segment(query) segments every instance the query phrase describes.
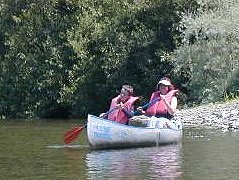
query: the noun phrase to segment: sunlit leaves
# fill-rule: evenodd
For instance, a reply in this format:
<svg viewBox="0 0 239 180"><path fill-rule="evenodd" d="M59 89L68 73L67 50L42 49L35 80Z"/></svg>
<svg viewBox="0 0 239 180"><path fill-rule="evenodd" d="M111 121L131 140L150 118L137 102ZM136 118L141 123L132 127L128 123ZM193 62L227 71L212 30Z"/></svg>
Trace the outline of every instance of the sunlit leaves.
<svg viewBox="0 0 239 180"><path fill-rule="evenodd" d="M190 70L190 81L187 88L197 93L191 93L199 99L200 102L210 102L218 100L219 98L223 96L232 80L238 71L239 45L238 37L239 21L239 1L225 0L227 1L216 1L207 0L203 1L199 1L201 8L199 15L191 14L186 14L182 19L181 23L184 45L178 48L176 54L178 66L180 68L188 66Z"/></svg>

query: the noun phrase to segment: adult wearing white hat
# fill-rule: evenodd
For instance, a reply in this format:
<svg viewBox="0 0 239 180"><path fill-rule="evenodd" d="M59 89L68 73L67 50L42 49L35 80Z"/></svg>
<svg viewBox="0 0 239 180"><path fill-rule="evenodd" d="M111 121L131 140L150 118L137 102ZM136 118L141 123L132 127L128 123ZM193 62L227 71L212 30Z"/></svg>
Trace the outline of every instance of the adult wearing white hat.
<svg viewBox="0 0 239 180"><path fill-rule="evenodd" d="M178 91L179 90L174 90L174 88L172 84L170 79L166 77L162 78L162 80L161 78L156 87L156 91L152 93L150 100L150 102L155 102L152 104L145 110L144 111L142 107L139 107L137 110L142 114L149 116L164 117L170 119L171 119L176 111L177 107L177 99L176 94Z"/></svg>

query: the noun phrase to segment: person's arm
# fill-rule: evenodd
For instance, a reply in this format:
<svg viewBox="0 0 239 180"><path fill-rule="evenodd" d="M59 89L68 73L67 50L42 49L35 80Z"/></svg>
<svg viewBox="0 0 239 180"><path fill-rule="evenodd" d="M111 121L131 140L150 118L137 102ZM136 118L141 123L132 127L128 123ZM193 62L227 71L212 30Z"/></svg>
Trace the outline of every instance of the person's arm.
<svg viewBox="0 0 239 180"><path fill-rule="evenodd" d="M108 119L108 114L112 112L117 109L118 109L118 106L114 106L114 100L117 98L113 98L111 101L110 107L108 111L106 113L102 113L98 116L102 118ZM118 101L118 97L117 100L115 101Z"/></svg>
<svg viewBox="0 0 239 180"><path fill-rule="evenodd" d="M128 110L124 108L122 109L125 114L128 118L130 118L135 114L133 113L135 112L131 111Z"/></svg>
<svg viewBox="0 0 239 180"><path fill-rule="evenodd" d="M134 115L133 111L129 109L129 110L126 108L125 108L123 103L121 101L118 105L118 106L120 109L121 110L122 110L127 117L130 118ZM132 109L134 109L133 105L131 108Z"/></svg>
<svg viewBox="0 0 239 180"><path fill-rule="evenodd" d="M173 96L170 104L167 102L163 96L161 96L161 98L167 107L169 114L174 115L175 111L176 113L177 105L177 97L175 96Z"/></svg>
<svg viewBox="0 0 239 180"><path fill-rule="evenodd" d="M145 115L146 115L146 111L149 107L153 106L156 102L160 100L160 98L158 97L151 96L151 97L150 101L143 106L139 106L136 111L136 112L133 113L135 114L139 113Z"/></svg>

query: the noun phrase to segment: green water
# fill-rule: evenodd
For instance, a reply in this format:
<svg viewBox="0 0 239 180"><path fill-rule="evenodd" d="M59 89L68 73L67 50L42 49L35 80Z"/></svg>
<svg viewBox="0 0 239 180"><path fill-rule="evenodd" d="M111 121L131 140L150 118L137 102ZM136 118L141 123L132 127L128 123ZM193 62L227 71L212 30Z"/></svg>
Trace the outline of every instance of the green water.
<svg viewBox="0 0 239 180"><path fill-rule="evenodd" d="M0 122L0 179L99 179L190 179L238 179L239 175L238 169L239 169L238 153L239 145L239 132L235 132L195 128L189 127L185 127L183 141L175 145L169 145L160 147L140 148L136 148L117 150L108 150L92 151L87 143L86 131L83 131L72 145L66 146L63 141L63 137L65 132L73 127L77 123L70 121L67 122L59 121L48 122L50 121L32 121L24 122L22 121Z"/></svg>

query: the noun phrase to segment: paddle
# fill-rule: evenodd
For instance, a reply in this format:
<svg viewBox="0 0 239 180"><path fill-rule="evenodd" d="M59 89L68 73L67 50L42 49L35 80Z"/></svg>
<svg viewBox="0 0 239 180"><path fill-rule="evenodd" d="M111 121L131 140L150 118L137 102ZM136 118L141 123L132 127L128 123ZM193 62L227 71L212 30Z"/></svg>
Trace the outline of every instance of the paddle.
<svg viewBox="0 0 239 180"><path fill-rule="evenodd" d="M145 104L142 108L144 109L149 107L153 105L158 101L160 100L160 98L156 98L151 101Z"/></svg>
<svg viewBox="0 0 239 180"><path fill-rule="evenodd" d="M75 127L65 133L64 140L65 143L68 144L72 142L73 142L73 140L77 138L80 132L85 128L87 124L83 124L85 125L77 126Z"/></svg>
<svg viewBox="0 0 239 180"><path fill-rule="evenodd" d="M64 136L64 142L67 144L71 144L69 143L73 142L73 140L77 138L81 131L85 129L87 125L87 123L85 123L85 124L77 126L66 132ZM106 112L103 116L103 118L105 117L119 107L116 107Z"/></svg>
<svg viewBox="0 0 239 180"><path fill-rule="evenodd" d="M147 103L143 106L142 105L142 109L145 109L153 105L158 101L160 100L160 98L156 98L151 101ZM133 113L133 115L138 115L139 113L138 109L137 111L136 109Z"/></svg>
<svg viewBox="0 0 239 180"><path fill-rule="evenodd" d="M65 133L64 140L65 143L68 144L72 142L73 142L73 140L77 138L81 131L85 129L87 125L86 122L85 124L78 126L75 127ZM159 98L157 98L147 103L143 106L142 107L143 109L147 108L151 106L159 100ZM103 118L105 117L119 107L116 107L106 112L103 116ZM133 112L133 115L135 115L139 113L138 110L137 110Z"/></svg>

